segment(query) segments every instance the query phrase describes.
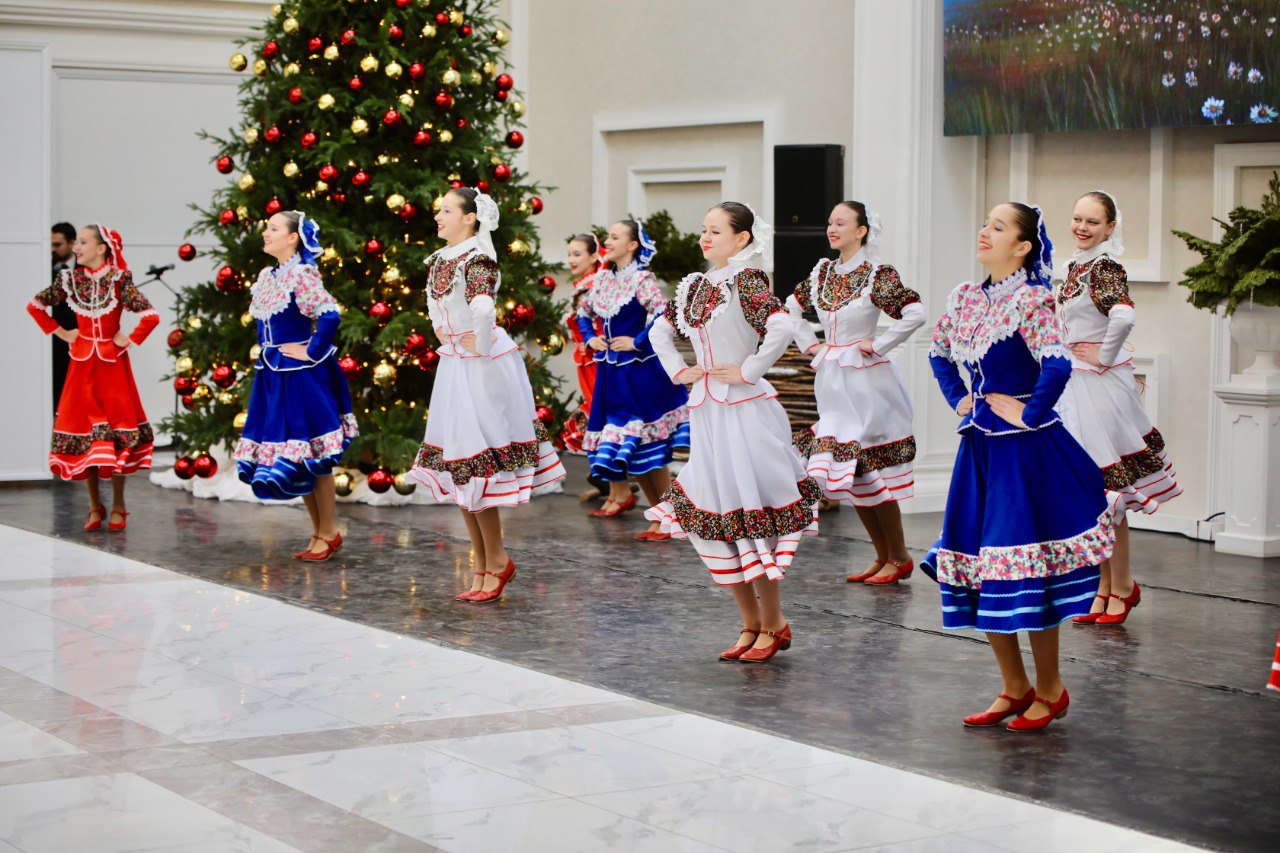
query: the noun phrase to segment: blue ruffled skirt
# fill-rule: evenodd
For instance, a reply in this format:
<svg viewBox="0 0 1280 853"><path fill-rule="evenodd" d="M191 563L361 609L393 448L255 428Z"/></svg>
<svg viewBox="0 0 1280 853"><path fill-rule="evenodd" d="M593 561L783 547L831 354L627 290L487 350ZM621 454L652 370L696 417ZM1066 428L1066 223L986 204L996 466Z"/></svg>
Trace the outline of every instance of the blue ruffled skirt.
<svg viewBox="0 0 1280 853"><path fill-rule="evenodd" d="M655 357L618 364L598 361L593 398L583 445L588 453L592 474L606 481L619 481L656 470L669 464L676 449L690 447L688 393L685 387L671 382Z"/></svg>
<svg viewBox="0 0 1280 853"><path fill-rule="evenodd" d="M308 368L278 371L260 368L256 371L245 424L234 454L239 478L250 485L256 497L266 500L286 500L312 493L317 477L329 474L338 463L347 447L358 434L347 381L335 358L330 357Z"/></svg>
<svg viewBox="0 0 1280 853"><path fill-rule="evenodd" d="M1044 630L1089 610L1099 582L1098 566L1112 554L1114 529L1099 468L1059 422L1038 430L991 437L972 427L962 437L951 482L941 536L920 567L940 584L944 627L950 629L972 628L989 634Z"/></svg>

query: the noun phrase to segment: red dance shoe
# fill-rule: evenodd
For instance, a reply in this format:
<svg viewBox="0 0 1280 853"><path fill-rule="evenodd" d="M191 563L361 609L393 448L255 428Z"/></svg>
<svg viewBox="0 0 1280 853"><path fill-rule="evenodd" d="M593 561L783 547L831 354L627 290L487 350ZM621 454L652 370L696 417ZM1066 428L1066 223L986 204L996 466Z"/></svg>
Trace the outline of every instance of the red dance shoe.
<svg viewBox="0 0 1280 853"><path fill-rule="evenodd" d="M1072 617L1071 621L1075 624L1093 624L1097 622L1101 616L1105 614L1105 607L1108 596L1096 594L1094 599L1101 599L1104 603L1104 609L1099 612L1093 612Z"/></svg>
<svg viewBox="0 0 1280 853"><path fill-rule="evenodd" d="M1135 581L1131 593L1127 596L1120 596L1112 593L1110 597L1121 601L1124 605L1124 610L1118 614L1101 614L1096 621L1097 625L1118 625L1125 622L1131 610L1140 603L1141 593L1139 584Z"/></svg>
<svg viewBox="0 0 1280 853"><path fill-rule="evenodd" d="M878 573L882 568L884 564L878 560L874 560L870 569L860 573L846 576L846 582L851 583L859 583L864 582Z"/></svg>
<svg viewBox="0 0 1280 853"><path fill-rule="evenodd" d="M324 550L319 552L315 552L309 550L303 553L298 559L305 561L312 561L319 562L326 561L332 557L341 547L343 543L342 537L339 532L332 540L327 540L322 537L315 537L326 546Z"/></svg>
<svg viewBox="0 0 1280 853"><path fill-rule="evenodd" d="M107 515L105 507L100 508L91 509L87 517L83 530L88 531L96 531L101 529L103 518ZM94 519L95 514L98 518Z"/></svg>
<svg viewBox="0 0 1280 853"><path fill-rule="evenodd" d="M759 649L752 647L741 654L737 659L741 662L765 662L771 659L780 651L791 648L792 638L791 630L788 623L779 631L762 630L760 634L767 635L773 638L769 646Z"/></svg>
<svg viewBox="0 0 1280 853"><path fill-rule="evenodd" d="M592 510L588 512L588 517L599 518L609 518L617 516L636 507L636 496L633 494L623 501L615 504L616 508L611 510L603 508Z"/></svg>
<svg viewBox="0 0 1280 853"><path fill-rule="evenodd" d="M1032 687L1020 700L1005 694L999 694L998 698L1002 698L1010 702L1010 707L1003 711L986 711L970 715L963 719L963 724L967 727L994 727L1008 717L1020 715L1030 707L1035 700L1035 691Z"/></svg>
<svg viewBox="0 0 1280 853"><path fill-rule="evenodd" d="M124 510L113 510L111 512L111 516L120 516L120 522L109 521L108 530L112 532L118 532L126 529L128 512Z"/></svg>
<svg viewBox="0 0 1280 853"><path fill-rule="evenodd" d="M1006 730L1014 732L1023 732L1044 730L1053 720L1066 717L1069 701L1069 697L1065 687L1058 700L1053 702L1037 697L1033 701L1044 705L1048 710L1050 714L1038 719L1029 719L1023 715L1019 716L1006 725Z"/></svg>
<svg viewBox="0 0 1280 853"><path fill-rule="evenodd" d="M316 538L313 534L306 547L298 552L294 552L292 556L296 559L302 559L302 556L310 550Z"/></svg>
<svg viewBox="0 0 1280 853"><path fill-rule="evenodd" d="M718 658L723 661L731 661L738 660L752 645L760 632L757 630L744 627L739 634L748 634L752 635L751 641L745 646L735 645L719 653Z"/></svg>
<svg viewBox="0 0 1280 853"><path fill-rule="evenodd" d="M647 531L636 534L634 538L641 541L651 541L656 542L663 541L667 541L672 538L670 534L660 531Z"/></svg>
<svg viewBox="0 0 1280 853"><path fill-rule="evenodd" d="M509 558L506 570L500 573L492 572L484 572L484 574L492 575L498 578L499 584L495 589L488 591L481 590L473 593L468 600L478 603L485 603L497 600L502 594L506 585L514 576L516 569L513 560Z"/></svg>
<svg viewBox="0 0 1280 853"><path fill-rule="evenodd" d="M904 579L908 578L911 574L914 568L914 562L909 560L905 563L898 563L891 560L887 562L895 567L894 573L890 575L870 578L863 582L870 585L886 585L895 584Z"/></svg>
<svg viewBox="0 0 1280 853"><path fill-rule="evenodd" d="M455 596L455 600L460 601L469 601L473 600L473 597L481 591L480 589L469 589ZM486 573L482 571L472 573L474 576L482 578ZM483 586L483 582L481 579L481 583Z"/></svg>

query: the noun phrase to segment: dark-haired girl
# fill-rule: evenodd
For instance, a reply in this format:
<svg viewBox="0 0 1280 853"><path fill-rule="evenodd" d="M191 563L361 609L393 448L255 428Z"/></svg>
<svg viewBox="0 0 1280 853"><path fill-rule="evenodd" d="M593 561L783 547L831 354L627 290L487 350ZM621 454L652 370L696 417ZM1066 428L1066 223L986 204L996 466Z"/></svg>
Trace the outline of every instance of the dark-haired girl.
<svg viewBox="0 0 1280 853"><path fill-rule="evenodd" d="M586 339L578 322L578 312L583 300L589 292L601 267L597 237L589 233L580 233L571 238L567 248L567 264L571 274L575 277L571 284L572 289L569 312L564 321L575 344L573 356L583 400L582 411L589 416L596 377L596 363L592 351L586 347ZM598 336L600 331L597 323L592 337Z"/></svg>
<svg viewBox="0 0 1280 853"><path fill-rule="evenodd" d="M1069 700L1058 666L1059 624L1087 611L1098 586L1099 566L1113 552L1114 528L1099 470L1065 428L1053 408L1071 376L1070 356L1060 339L1049 286L1052 250L1039 209L1014 202L993 207L978 235L977 258L989 274L985 282L960 284L951 294L933 334L930 361L944 396L961 417L961 440L952 477L941 536L921 566L941 587L944 628L985 631L1002 673L1003 691L987 711L964 718L967 726L995 726L1008 717L1017 717L1006 726L1014 732L1042 729L1067 712ZM1016 634L1028 631L1036 668L1034 688L1026 674ZM961 364L970 374L969 388L960 375Z"/></svg>
<svg viewBox="0 0 1280 853"><path fill-rule="evenodd" d="M262 500L304 499L313 526L309 546L293 555L304 561L325 561L343 545L335 520L336 493L331 472L358 431L346 377L337 363L333 341L340 323L337 305L323 285L315 262L321 251L318 225L298 210L273 214L263 233L263 248L278 264L263 269L252 288L249 312L257 321L257 338L260 349L244 427L234 452L239 477Z"/></svg>
<svg viewBox="0 0 1280 853"><path fill-rule="evenodd" d="M676 449L689 447L688 391L666 379L648 339L653 321L661 316L668 304L648 266L657 248L637 222L628 219L612 224L605 242L606 267L598 273L590 290L579 302L577 321L586 346L594 352L597 372L584 446L589 455L592 474L609 483L609 495L603 507L588 513L594 517L612 517L634 508L636 500L626 481L635 476L651 505L656 504L671 483L667 467ZM635 538L657 541L671 538L655 523Z"/></svg>
<svg viewBox="0 0 1280 853"><path fill-rule="evenodd" d="M80 229L73 247L78 266L62 272L54 283L34 297L26 308L45 334L54 334L69 344L70 367L58 402L49 457L50 471L62 479L85 481L91 506L84 530L99 530L106 519L110 531L125 530L128 516L124 496L125 476L151 466L154 436L139 398L130 365L127 348L142 343L159 322L157 313L135 285L123 253L123 241L118 232L99 224ZM50 314L51 307L65 303L76 315L77 329L65 330ZM109 517L99 495L99 479L112 481L113 501ZM125 309L140 314L137 326L128 334L120 325Z"/></svg>
<svg viewBox="0 0 1280 853"><path fill-rule="evenodd" d="M435 218L439 235L448 244L427 259L428 311L439 342L440 363L433 385L425 434L411 476L427 487L437 501L454 503L460 508L471 540L475 569L470 589L456 596L456 600L483 603L498 600L517 568L505 550L500 509L527 503L534 489L562 478L566 474L546 431L536 417L533 394L520 350L504 329L496 325L495 297L500 285L498 266L490 232L498 226L498 206L489 196L469 187L447 192Z"/></svg>
<svg viewBox="0 0 1280 853"><path fill-rule="evenodd" d="M1116 524L1116 543L1113 555L1101 566L1101 583L1089 613L1073 618L1076 623L1107 625L1123 623L1140 600L1141 590L1130 574L1127 510L1151 513L1182 492L1160 434L1142 406L1131 361L1122 348L1135 323L1135 310L1129 294L1125 269L1114 259L1123 253L1121 216L1112 195L1094 190L1076 200L1071 229L1077 247L1065 281L1057 291L1056 306L1074 368L1062 399L1061 412L1067 427L1101 469Z"/></svg>
<svg viewBox="0 0 1280 853"><path fill-rule="evenodd" d="M740 611L743 626L736 643L718 654L721 659L763 663L791 645L792 633L781 609L780 582L791 565L801 535L817 532L817 507L822 491L808 475L792 441L789 421L764 374L785 351L796 333L795 322L774 296L767 275L751 263L766 248L769 228L746 204L728 201L712 208L705 217L700 241L704 257L714 265L710 272L687 275L649 337L672 383L692 383L692 447L689 460L662 502L645 513L665 531L691 541L717 584L730 587ZM691 368L673 345L677 333L692 342L698 363Z"/></svg>
<svg viewBox="0 0 1280 853"><path fill-rule="evenodd" d="M916 448L912 427L913 408L897 367L888 357L892 350L907 340L927 319L918 293L904 286L896 269L873 258L869 253L880 232L878 217L857 200L838 203L828 219L827 234L830 247L840 253L840 261L822 260L787 300L787 306L797 321L797 344L805 353L815 355L815 392L819 415L817 424L796 434L796 445L807 460L807 469L829 501L853 504L876 549L876 557L869 569L846 577L846 581L882 585L895 583L911 574L914 565L906 548L898 502L913 496L913 466ZM802 315L815 309L824 331L826 341L821 344ZM881 311L896 322L876 336Z"/></svg>

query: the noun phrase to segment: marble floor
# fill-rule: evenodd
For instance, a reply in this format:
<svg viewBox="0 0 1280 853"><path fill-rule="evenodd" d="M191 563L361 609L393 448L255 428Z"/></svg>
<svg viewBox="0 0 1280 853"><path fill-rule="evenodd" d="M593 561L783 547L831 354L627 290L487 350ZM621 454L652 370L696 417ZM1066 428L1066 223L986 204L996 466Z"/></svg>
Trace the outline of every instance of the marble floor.
<svg viewBox="0 0 1280 853"><path fill-rule="evenodd" d="M1038 737L962 729L958 717L987 702L997 686L987 650L972 637L939 631L936 587L917 577L897 588L872 591L837 580L871 553L851 512L823 515L824 535L804 543L785 598L797 645L765 668L718 664L709 653L731 640L737 619L726 595L711 587L686 543L635 544L640 521L588 522L572 496L543 497L510 517L508 538L521 573L501 603L483 608L450 601L469 573L461 519L449 508L341 508L348 545L330 565L291 561L301 510L201 501L140 482L130 490L130 529L121 535L82 533L83 493L67 485L0 489L0 600L0 842L24 850L248 849L391 850L1174 849L1181 842L1218 849L1275 849L1280 839L1280 704L1264 690L1280 614L1280 562L1229 558L1177 537L1135 534L1135 563L1147 595L1125 628L1064 632L1064 671L1073 696L1072 716ZM938 518L907 517L912 550L926 547Z"/></svg>

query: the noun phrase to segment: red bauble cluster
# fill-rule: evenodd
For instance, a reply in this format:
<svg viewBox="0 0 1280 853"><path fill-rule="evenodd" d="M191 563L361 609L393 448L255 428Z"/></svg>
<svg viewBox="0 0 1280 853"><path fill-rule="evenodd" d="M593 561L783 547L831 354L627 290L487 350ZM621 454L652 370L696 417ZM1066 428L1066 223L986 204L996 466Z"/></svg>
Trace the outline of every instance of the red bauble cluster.
<svg viewBox="0 0 1280 853"><path fill-rule="evenodd" d="M523 134L518 131L510 131L506 137L506 144L513 149L519 149L524 143L524 139Z"/></svg>
<svg viewBox="0 0 1280 853"><path fill-rule="evenodd" d="M369 473L367 481L368 485L371 491L380 494L387 492L393 484L395 478L387 471L381 468Z"/></svg>
<svg viewBox="0 0 1280 853"><path fill-rule="evenodd" d="M237 221L237 215L235 211L229 208L228 208L221 211L219 215L219 223L224 226L235 224Z"/></svg>
<svg viewBox="0 0 1280 853"><path fill-rule="evenodd" d="M506 163L499 163L493 166L493 174L495 179L500 182L507 182L511 177L511 169Z"/></svg>
<svg viewBox="0 0 1280 853"><path fill-rule="evenodd" d="M418 364L423 370L432 371L437 367L440 356L434 349L429 349L418 358Z"/></svg>
<svg viewBox="0 0 1280 853"><path fill-rule="evenodd" d="M229 266L223 266L218 271L216 275L216 285L218 289L224 292L231 292L235 290L239 287L239 282L238 277L234 270Z"/></svg>
<svg viewBox="0 0 1280 853"><path fill-rule="evenodd" d="M193 460L187 456L183 456L178 458L175 462L173 470L176 476L183 480L190 480L194 474L193 465Z"/></svg>
<svg viewBox="0 0 1280 853"><path fill-rule="evenodd" d="M348 378L353 378L358 374L361 369L361 365L356 359L347 354L338 360L339 367Z"/></svg>
<svg viewBox="0 0 1280 853"><path fill-rule="evenodd" d="M385 324L391 317L392 311L389 305L381 300L373 304L369 310L369 316L374 319L380 324Z"/></svg>
<svg viewBox="0 0 1280 853"><path fill-rule="evenodd" d="M533 214L540 214L544 208L544 204L542 199L536 196L532 196L529 200L530 207Z"/></svg>
<svg viewBox="0 0 1280 853"><path fill-rule="evenodd" d="M278 143L283 137L283 133L278 126L273 126L266 129L263 134L265 141L269 143Z"/></svg>
<svg viewBox="0 0 1280 853"><path fill-rule="evenodd" d="M550 426L553 422L555 417L554 412L549 406L542 405L537 407L535 412L537 420L545 425Z"/></svg>
<svg viewBox="0 0 1280 853"><path fill-rule="evenodd" d="M185 332L180 329L174 329L167 335L167 343L169 347L175 349L181 346L185 337Z"/></svg>
<svg viewBox="0 0 1280 853"><path fill-rule="evenodd" d="M217 171L223 174L228 174L234 170L234 162L230 156L222 155L215 162L215 164Z"/></svg>
<svg viewBox="0 0 1280 853"><path fill-rule="evenodd" d="M179 247L178 254L181 260L186 261L192 261L197 255L197 251L193 244L185 243Z"/></svg>
<svg viewBox="0 0 1280 853"><path fill-rule="evenodd" d="M235 372L229 365L221 364L214 367L211 373L211 378L213 382L221 388L228 388L235 383L237 377Z"/></svg>
<svg viewBox="0 0 1280 853"><path fill-rule="evenodd" d="M376 238L371 238L365 243L364 250L367 255L374 256L382 255L384 247L380 240Z"/></svg>
<svg viewBox="0 0 1280 853"><path fill-rule="evenodd" d="M318 175L320 179L330 183L336 180L339 175L337 168L330 164L326 164L320 168Z"/></svg>
<svg viewBox="0 0 1280 853"><path fill-rule="evenodd" d="M212 476L217 473L218 467L216 462L210 455L202 453L192 461L191 469L194 474L202 478L207 478Z"/></svg>
<svg viewBox="0 0 1280 853"><path fill-rule="evenodd" d="M315 146L318 141L318 137L314 132L308 131L301 137L301 143L304 149L309 149Z"/></svg>
<svg viewBox="0 0 1280 853"><path fill-rule="evenodd" d="M277 199L272 199L266 204L265 209L268 216L273 216L281 211L283 207L282 203Z"/></svg>
<svg viewBox="0 0 1280 853"><path fill-rule="evenodd" d="M554 290L556 286L556 281L553 277L549 276L543 276L540 280L540 284L545 291L550 292Z"/></svg>

